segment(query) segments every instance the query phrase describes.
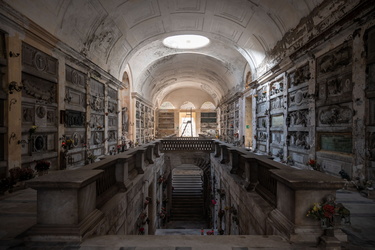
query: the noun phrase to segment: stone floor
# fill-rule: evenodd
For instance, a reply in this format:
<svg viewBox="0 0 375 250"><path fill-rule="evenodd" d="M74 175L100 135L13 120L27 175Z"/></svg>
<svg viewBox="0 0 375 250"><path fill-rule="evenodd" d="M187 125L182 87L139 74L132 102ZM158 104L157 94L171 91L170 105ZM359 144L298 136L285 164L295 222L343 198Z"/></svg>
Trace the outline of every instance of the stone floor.
<svg viewBox="0 0 375 250"><path fill-rule="evenodd" d="M92 249L151 250L151 249L164 250L194 250L205 249L225 250L272 249L317 249L317 246L307 245L291 245L279 236L230 236L226 235L222 236L216 235L214 236L200 235L200 230L205 224L175 222L169 223L167 231L158 230L157 236L106 236L98 237L87 240L78 246L66 245L49 245L34 247L31 245L27 247L22 246L19 236L36 223L36 191L29 189L18 191L4 196L0 196L0 249L81 249L85 250ZM337 193L337 202L343 203L351 212L351 225L346 225L342 228L348 235L348 243L342 244L341 249L360 250L375 249L375 201L364 197L356 191L340 190ZM205 228L205 232L209 230Z"/></svg>

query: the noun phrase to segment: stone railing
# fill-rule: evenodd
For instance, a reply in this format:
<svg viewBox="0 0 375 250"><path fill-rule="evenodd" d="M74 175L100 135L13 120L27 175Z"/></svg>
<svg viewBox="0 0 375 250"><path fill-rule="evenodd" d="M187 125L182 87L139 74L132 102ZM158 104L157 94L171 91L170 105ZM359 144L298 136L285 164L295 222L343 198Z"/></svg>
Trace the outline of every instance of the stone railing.
<svg viewBox="0 0 375 250"><path fill-rule="evenodd" d="M120 154L108 156L101 160L88 165L76 170L69 170L59 171L28 181L28 186L37 190L37 224L30 229L28 233L30 240L35 241L81 241L85 238L91 235L102 222L104 215L100 208L118 192L125 192L131 184L133 185L132 180L139 174L143 174L147 164L152 164L156 158L160 156L159 151L160 146L160 141L155 141L146 145L130 149Z"/></svg>
<svg viewBox="0 0 375 250"><path fill-rule="evenodd" d="M313 204L321 202L329 195L336 196L336 191L344 186L344 180L324 173L312 170L299 170L274 161L269 156L263 155L258 155L241 148L237 147L215 140L215 152L211 158L211 162L213 169L219 176L223 181L227 183L223 186L230 186L231 200L236 202L235 206L239 206L243 213L244 217L240 218L240 225L247 225L252 224L254 228L250 231L265 235L276 234L281 235L295 242L314 242L322 233L319 222L306 217L306 214ZM253 194L255 192L269 205L259 202L255 202ZM248 226L239 231L242 234L250 234ZM252 217L253 213L257 215ZM226 204L230 206L234 204Z"/></svg>
<svg viewBox="0 0 375 250"><path fill-rule="evenodd" d="M173 138L165 139L161 140L161 150L162 152L177 151L204 151L213 152L214 148L213 140L209 139L204 139L197 137L175 137Z"/></svg>

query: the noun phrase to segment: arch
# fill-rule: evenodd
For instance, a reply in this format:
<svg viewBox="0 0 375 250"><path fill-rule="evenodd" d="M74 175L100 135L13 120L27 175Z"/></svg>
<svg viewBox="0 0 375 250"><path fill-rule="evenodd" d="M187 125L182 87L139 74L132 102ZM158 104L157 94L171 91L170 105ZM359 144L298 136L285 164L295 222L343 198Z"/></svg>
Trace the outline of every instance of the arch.
<svg viewBox="0 0 375 250"><path fill-rule="evenodd" d="M160 106L160 109L175 109L174 105L170 102L168 101L163 102Z"/></svg>
<svg viewBox="0 0 375 250"><path fill-rule="evenodd" d="M207 101L203 103L201 107L201 109L215 110L216 108L216 107L212 102L208 101Z"/></svg>
<svg viewBox="0 0 375 250"><path fill-rule="evenodd" d="M186 101L181 105L180 109L195 109L195 105L191 102L190 101Z"/></svg>

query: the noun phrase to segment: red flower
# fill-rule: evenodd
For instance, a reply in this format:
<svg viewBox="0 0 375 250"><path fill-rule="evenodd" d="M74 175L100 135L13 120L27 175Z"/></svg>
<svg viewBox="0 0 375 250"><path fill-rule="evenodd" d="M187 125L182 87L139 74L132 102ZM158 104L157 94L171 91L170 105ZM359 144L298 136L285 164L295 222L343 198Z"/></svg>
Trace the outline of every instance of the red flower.
<svg viewBox="0 0 375 250"><path fill-rule="evenodd" d="M335 212L335 207L331 205L327 204L323 206L324 215L325 216L323 217L332 218Z"/></svg>

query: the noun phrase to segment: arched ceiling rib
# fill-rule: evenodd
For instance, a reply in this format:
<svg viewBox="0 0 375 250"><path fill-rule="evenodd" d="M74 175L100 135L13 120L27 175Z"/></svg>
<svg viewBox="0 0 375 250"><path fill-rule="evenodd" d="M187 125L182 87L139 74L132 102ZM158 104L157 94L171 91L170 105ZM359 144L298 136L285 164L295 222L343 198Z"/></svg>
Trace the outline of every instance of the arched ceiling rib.
<svg viewBox="0 0 375 250"><path fill-rule="evenodd" d="M55 36L63 42L85 56L121 81L125 68L130 68L135 89L143 95L147 94L152 102L159 98L159 94L166 94L165 89L173 88L162 80L174 77L181 87L191 84L206 84L220 98L234 87L242 84L246 65L250 66L253 76L257 75L257 67L261 65L266 55L286 33L297 25L301 19L309 13L324 0L193 0L186 1L174 0L16 0L3 0L8 4ZM188 51L179 51L164 47L161 42L163 38L176 34L196 34L203 35L211 39L211 44L205 48ZM188 70L194 74L187 77Z"/></svg>

